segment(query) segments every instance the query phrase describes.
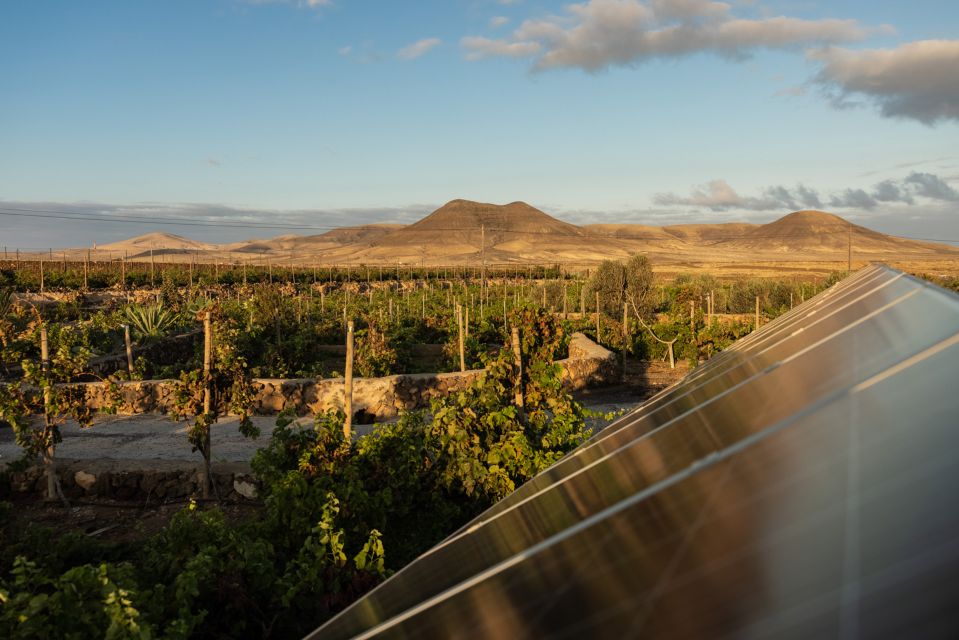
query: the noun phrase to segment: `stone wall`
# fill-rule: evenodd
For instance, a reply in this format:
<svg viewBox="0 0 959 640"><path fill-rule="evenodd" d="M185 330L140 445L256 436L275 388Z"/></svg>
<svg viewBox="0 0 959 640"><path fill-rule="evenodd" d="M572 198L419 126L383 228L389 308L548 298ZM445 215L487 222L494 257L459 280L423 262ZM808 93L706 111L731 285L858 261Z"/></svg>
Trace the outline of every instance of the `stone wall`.
<svg viewBox="0 0 959 640"><path fill-rule="evenodd" d="M135 500L142 504L174 501L201 494L201 463L192 464L181 461L145 460L132 461L103 459L91 460L78 460L58 459L57 471L64 494L68 499L90 496L106 497L121 500ZM220 462L213 465L213 475L217 495L224 500L252 500L257 498L257 483L247 462ZM25 494L44 495L46 490L45 469L39 464L27 469L8 473L10 494ZM6 491L0 488L0 498L7 498Z"/></svg>
<svg viewBox="0 0 959 640"><path fill-rule="evenodd" d="M353 382L353 401L356 423L361 424L396 417L401 411L428 407L431 400L464 389L483 374L485 370L471 370L466 372L393 375L379 378L355 378ZM254 379L253 384L255 395L255 414L273 415L286 408L293 408L299 416L343 407L343 379L329 379ZM559 361L564 384L570 391L609 384L619 379L617 356L578 332L572 336L569 348L569 358ZM174 380L151 380L120 383L120 389L123 401L118 413L133 414L154 412L168 413L172 407ZM99 410L110 407L112 403L106 388L102 384L90 383L86 385L88 405Z"/></svg>

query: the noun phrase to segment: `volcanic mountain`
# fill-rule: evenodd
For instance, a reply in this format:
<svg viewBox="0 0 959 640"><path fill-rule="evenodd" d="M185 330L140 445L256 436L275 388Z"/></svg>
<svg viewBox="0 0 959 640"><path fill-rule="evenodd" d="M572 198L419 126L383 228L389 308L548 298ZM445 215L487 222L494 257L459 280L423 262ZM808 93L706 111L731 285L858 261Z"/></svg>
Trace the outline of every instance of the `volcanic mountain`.
<svg viewBox="0 0 959 640"><path fill-rule="evenodd" d="M124 240L99 246L98 249L113 252L125 252L131 257L149 253L152 248L155 253L173 253L195 251L204 251L215 249L216 245L207 244L177 235L164 232L152 232Z"/></svg>
<svg viewBox="0 0 959 640"><path fill-rule="evenodd" d="M743 264L786 262L845 262L850 244L855 261L936 260L959 258L959 247L888 236L822 211L799 210L767 224L734 223L677 225L661 227L625 223L578 226L557 219L521 201L501 205L454 199L412 225L379 224L345 227L314 236L285 235L271 239L213 246L166 233L153 233L99 248L144 256L152 249L175 260L184 259L183 254L200 254L200 258L221 261L252 261L277 260L287 263L312 264L423 264L436 265L521 262L586 264L645 252L656 265L673 264L677 268L694 264Z"/></svg>
<svg viewBox="0 0 959 640"><path fill-rule="evenodd" d="M393 260L432 260L435 251L466 260L484 256L488 260L502 260L519 253L528 255L533 254L546 259L555 258L555 254L582 246L585 233L580 227L559 220L523 202L499 205L456 199L444 205L418 222L392 232L373 241L370 249L363 254L375 260L395 256Z"/></svg>
<svg viewBox="0 0 959 640"><path fill-rule="evenodd" d="M953 253L955 249L942 245L899 238L877 232L862 226L853 224L834 214L815 210L803 210L791 213L773 222L746 230L740 236L722 240L721 244L743 250L782 253L836 254L848 249L850 244L856 254L880 255L885 254L928 254L932 252Z"/></svg>

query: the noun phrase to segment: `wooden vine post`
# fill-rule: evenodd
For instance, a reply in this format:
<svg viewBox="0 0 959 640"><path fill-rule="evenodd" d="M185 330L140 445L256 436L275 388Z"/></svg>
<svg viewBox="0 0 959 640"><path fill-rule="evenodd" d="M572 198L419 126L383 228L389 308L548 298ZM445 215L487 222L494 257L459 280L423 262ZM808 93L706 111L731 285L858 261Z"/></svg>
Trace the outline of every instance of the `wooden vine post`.
<svg viewBox="0 0 959 640"><path fill-rule="evenodd" d="M123 327L128 369L131 378L131 380L134 372L134 364L132 352L132 347L130 333L130 328L128 324L124 324Z"/></svg>
<svg viewBox="0 0 959 640"><path fill-rule="evenodd" d="M758 294L755 298L755 330L758 330L760 326L760 304L759 297Z"/></svg>
<svg viewBox="0 0 959 640"><path fill-rule="evenodd" d="M45 287L44 282L44 265L43 258L40 258L39 262L40 274L40 293L44 292Z"/></svg>
<svg viewBox="0 0 959 640"><path fill-rule="evenodd" d="M464 327L463 318L463 312L461 304L456 304L456 317L458 328L458 344L460 364L460 372L466 372L465 359Z"/></svg>
<svg viewBox="0 0 959 640"><path fill-rule="evenodd" d="M523 374L523 367L519 328L515 326L511 328L511 342L514 359L515 372L514 385L514 404L517 408L522 416L524 411Z"/></svg>
<svg viewBox="0 0 959 640"><path fill-rule="evenodd" d="M343 428L344 437L348 442L352 437L351 432L353 411L352 407L353 403L353 369L354 347L354 320L349 320L347 324L346 349L346 355L344 381L344 410L345 416Z"/></svg>
<svg viewBox="0 0 959 640"><path fill-rule="evenodd" d="M150 253L150 270L151 288L155 283L155 262L154 251L151 246Z"/></svg>
<svg viewBox="0 0 959 640"><path fill-rule="evenodd" d="M53 433L53 427L51 415L52 395L52 389L48 380L43 389L44 413L44 433L46 444L43 454L43 462L46 473L46 500L53 501L57 499L57 482L55 460L55 443ZM48 335L46 325L41 325L40 329L41 349L41 367L44 374L48 374L50 367Z"/></svg>
<svg viewBox="0 0 959 640"><path fill-rule="evenodd" d="M212 312L206 311L203 317L204 339L204 359L203 363L204 381L203 411L206 418L212 413L212 360L213 346L212 323ZM213 481L211 467L211 435L210 431L211 425L207 423L203 436L203 448L206 453L204 457L204 478L202 490L202 496L205 500L210 498L211 488Z"/></svg>

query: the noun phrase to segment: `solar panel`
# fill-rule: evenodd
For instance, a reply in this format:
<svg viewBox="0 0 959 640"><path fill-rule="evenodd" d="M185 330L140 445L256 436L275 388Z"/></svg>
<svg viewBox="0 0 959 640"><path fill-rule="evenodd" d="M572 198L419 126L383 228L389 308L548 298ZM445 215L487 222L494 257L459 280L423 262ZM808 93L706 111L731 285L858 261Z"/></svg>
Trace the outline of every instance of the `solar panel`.
<svg viewBox="0 0 959 640"><path fill-rule="evenodd" d="M311 637L576 637L592 635L691 637L714 636L954 636L959 598L959 510L952 491L959 480L959 399L955 394L959 360L959 297L889 269L874 267L859 272L761 329L617 422L432 549L314 633Z"/></svg>

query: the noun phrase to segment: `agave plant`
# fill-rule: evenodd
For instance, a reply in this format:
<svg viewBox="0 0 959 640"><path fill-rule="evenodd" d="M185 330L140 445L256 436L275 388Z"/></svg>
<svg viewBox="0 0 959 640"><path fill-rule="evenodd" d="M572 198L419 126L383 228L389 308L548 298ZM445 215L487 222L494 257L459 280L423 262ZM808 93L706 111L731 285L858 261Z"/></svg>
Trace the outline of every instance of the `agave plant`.
<svg viewBox="0 0 959 640"><path fill-rule="evenodd" d="M200 314L210 309L213 305L213 301L204 297L197 297L189 300L183 311L183 317L189 319L194 318L198 318Z"/></svg>
<svg viewBox="0 0 959 640"><path fill-rule="evenodd" d="M148 305L132 305L126 308L126 317L139 338L160 338L176 324L177 318L176 314L164 308L162 302Z"/></svg>
<svg viewBox="0 0 959 640"><path fill-rule="evenodd" d="M12 311L13 303L13 293L11 289L8 289L0 289L0 319L4 318Z"/></svg>

